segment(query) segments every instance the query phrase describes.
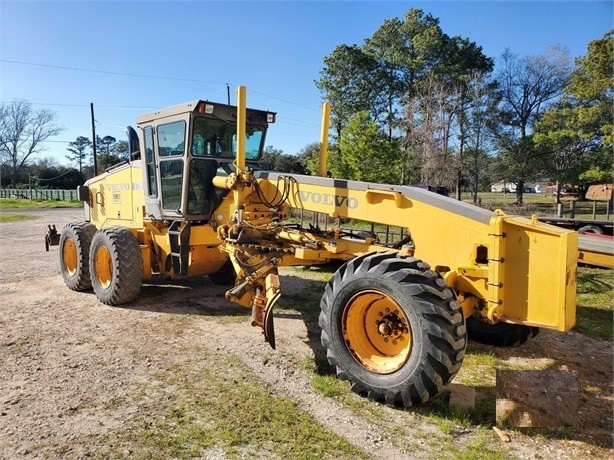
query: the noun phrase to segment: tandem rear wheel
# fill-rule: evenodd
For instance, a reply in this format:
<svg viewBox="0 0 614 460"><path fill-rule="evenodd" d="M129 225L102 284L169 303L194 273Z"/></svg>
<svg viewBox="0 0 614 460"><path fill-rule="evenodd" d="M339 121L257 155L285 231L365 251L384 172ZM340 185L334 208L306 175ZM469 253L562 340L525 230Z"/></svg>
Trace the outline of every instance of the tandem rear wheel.
<svg viewBox="0 0 614 460"><path fill-rule="evenodd" d="M401 404L406 407L425 402L440 393L460 369L465 352L467 338L464 315L454 293L437 272L430 270L426 263L406 255L386 251L368 254L349 261L336 272L326 287L321 303L319 322L322 332L321 340L326 349L329 363L335 366L338 378L350 381L352 390L375 400L382 400L390 406Z"/></svg>
<svg viewBox="0 0 614 460"><path fill-rule="evenodd" d="M92 286L90 278L89 259L90 247L93 237L96 232L96 227L88 222L68 223L63 229L61 233L59 242L61 271L66 285L70 289L76 291L83 291L90 290Z"/></svg>
<svg viewBox="0 0 614 460"><path fill-rule="evenodd" d="M143 262L139 244L135 236L127 228L109 227L97 231L92 240L90 252L89 268L93 290L100 301L105 304L113 306L130 302L138 297L142 284Z"/></svg>
<svg viewBox="0 0 614 460"><path fill-rule="evenodd" d="M469 339L483 344L501 347L508 347L521 345L536 336L539 332L539 327L527 326L519 324L503 323L490 324L473 317L468 317L466 321Z"/></svg>

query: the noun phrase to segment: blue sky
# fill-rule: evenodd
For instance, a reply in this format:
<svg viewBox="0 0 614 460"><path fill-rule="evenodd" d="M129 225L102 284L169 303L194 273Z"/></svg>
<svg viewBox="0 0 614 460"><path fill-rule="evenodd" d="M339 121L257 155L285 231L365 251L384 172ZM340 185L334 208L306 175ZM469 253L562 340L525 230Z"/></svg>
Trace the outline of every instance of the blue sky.
<svg viewBox="0 0 614 460"><path fill-rule="evenodd" d="M65 165L66 146L80 135L91 137L90 103L94 103L97 134L124 140L124 126L135 125L135 115L199 98L226 103L228 82L233 105L238 84L247 86L247 106L278 112L278 121L270 129L267 143L291 155L319 138L321 96L314 83L323 67L323 59L341 44L362 44L387 18L400 17L411 8L419 8L439 19L443 32L451 36L459 35L477 43L488 57L498 58L507 47L520 56L542 54L553 44L567 45L572 58L584 55L589 41L600 38L614 26L612 1L377 1L118 1L0 0L0 103L23 97L36 107L57 111L59 123L67 129L48 143L42 157L51 157Z"/></svg>

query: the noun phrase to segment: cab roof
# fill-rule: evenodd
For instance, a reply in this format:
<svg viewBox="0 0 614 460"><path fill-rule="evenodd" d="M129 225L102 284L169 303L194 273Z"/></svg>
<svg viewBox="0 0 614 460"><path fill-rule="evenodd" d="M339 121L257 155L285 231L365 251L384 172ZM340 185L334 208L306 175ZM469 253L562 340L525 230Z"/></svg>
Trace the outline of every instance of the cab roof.
<svg viewBox="0 0 614 460"><path fill-rule="evenodd" d="M229 122L235 122L237 118L237 107L230 105L213 102L206 100L195 100L136 116L136 120L139 125L148 123L156 120L178 115L189 113L195 113L201 116L213 118L223 119ZM267 125L274 122L276 113L254 109L246 108L247 123Z"/></svg>

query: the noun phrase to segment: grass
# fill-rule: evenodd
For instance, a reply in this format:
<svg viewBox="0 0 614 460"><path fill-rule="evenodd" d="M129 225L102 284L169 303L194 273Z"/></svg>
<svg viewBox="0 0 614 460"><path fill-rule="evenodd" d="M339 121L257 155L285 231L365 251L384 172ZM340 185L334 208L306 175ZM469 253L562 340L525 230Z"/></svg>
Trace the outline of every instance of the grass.
<svg viewBox="0 0 614 460"><path fill-rule="evenodd" d="M156 410L157 417L145 417L120 431L109 434L109 451L104 453L105 457L121 456L121 444L129 441L134 448L135 458L152 459L207 457L206 453L211 449L222 450L228 458L289 458L296 459L347 458L365 458L365 454L337 435L328 432L307 413L289 399L271 395L253 373L236 356L212 353L208 350L202 350L201 356L207 356L206 363L188 362L176 365L157 376L158 383L168 389L169 398L157 401L153 404L166 404L166 408ZM140 394L146 394L149 390L145 389Z"/></svg>
<svg viewBox="0 0 614 460"><path fill-rule="evenodd" d="M46 200L38 199L18 199L0 198L0 209L29 209L52 208L58 208L71 207L78 208L83 206L83 203L79 201Z"/></svg>
<svg viewBox="0 0 614 460"><path fill-rule="evenodd" d="M614 307L614 270L597 268L580 267L578 271L577 300L577 317L575 331L588 335L595 338L613 341Z"/></svg>
<svg viewBox="0 0 614 460"><path fill-rule="evenodd" d="M488 428L496 423L496 369L526 369L521 365L513 365L482 346L476 347L470 344L461 369L454 382L476 388L476 402L474 410L466 412L449 405L449 392L445 392L423 405L411 408L411 412L420 416L439 429L439 433L425 435L442 448L433 458L490 459L496 460L510 458L498 446L498 437ZM612 296L614 284L614 271L584 267L579 267L577 296L578 310L576 331L595 338L613 341L612 326L614 322L614 301ZM337 379L334 366L330 365L324 356L316 356L315 360L307 359L300 363L300 367L310 373L312 388L322 396L333 399L359 416L368 419L382 427L385 423L377 405L352 393L348 382ZM305 316L316 323L320 298L328 275L320 281L311 279L303 290L286 299L285 307L309 313ZM460 446L453 442L453 432L458 427L464 427L472 432L473 438ZM565 439L565 433L561 434L556 430L549 429L524 433L530 435ZM547 361L530 366L547 367ZM389 439L399 438L389 432ZM300 276L301 271L290 269L290 273L296 272Z"/></svg>
<svg viewBox="0 0 614 460"><path fill-rule="evenodd" d="M37 219L39 217L34 215L20 214L0 214L0 223L5 223L16 222L20 221Z"/></svg>

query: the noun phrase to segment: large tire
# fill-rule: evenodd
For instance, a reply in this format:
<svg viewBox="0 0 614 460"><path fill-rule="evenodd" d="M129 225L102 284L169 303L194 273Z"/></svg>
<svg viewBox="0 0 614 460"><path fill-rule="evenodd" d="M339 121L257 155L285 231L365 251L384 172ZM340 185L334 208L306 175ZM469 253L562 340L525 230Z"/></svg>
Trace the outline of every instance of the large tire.
<svg viewBox="0 0 614 460"><path fill-rule="evenodd" d="M350 380L352 391L375 400L383 400L390 406L401 404L407 407L425 402L442 391L458 372L463 360L467 341L464 315L455 295L438 273L430 270L427 264L417 259L393 252L376 252L353 259L339 269L327 285L322 299L319 324L322 329L321 342L327 350L327 357L330 364L335 366L339 379Z"/></svg>
<svg viewBox="0 0 614 460"><path fill-rule="evenodd" d="M90 270L93 289L100 301L105 304L115 306L133 301L139 294L142 284L143 262L139 244L135 236L127 228L110 227L98 231L93 238L90 253Z"/></svg>
<svg viewBox="0 0 614 460"><path fill-rule="evenodd" d="M517 324L503 323L490 324L470 316L466 321L469 339L483 344L501 347L508 347L520 345L528 341L539 333L539 328Z"/></svg>
<svg viewBox="0 0 614 460"><path fill-rule="evenodd" d="M90 277L89 262L90 245L96 230L95 225L85 222L67 224L62 231L59 244L60 248L60 260L61 270L65 283L69 289L76 291L86 291L92 288Z"/></svg>
<svg viewBox="0 0 614 460"><path fill-rule="evenodd" d="M208 275L212 282L217 285L226 286L231 286L235 284L237 275L233 264L229 258L220 269L218 272L214 273Z"/></svg>

